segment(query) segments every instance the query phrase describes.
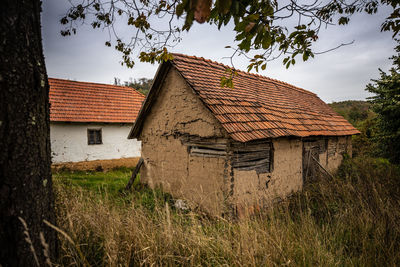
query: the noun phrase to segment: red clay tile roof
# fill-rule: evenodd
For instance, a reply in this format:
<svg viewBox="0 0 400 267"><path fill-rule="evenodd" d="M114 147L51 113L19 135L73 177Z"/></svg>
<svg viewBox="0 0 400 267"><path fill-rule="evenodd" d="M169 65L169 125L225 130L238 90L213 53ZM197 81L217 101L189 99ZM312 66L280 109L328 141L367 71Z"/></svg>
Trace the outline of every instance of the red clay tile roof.
<svg viewBox="0 0 400 267"><path fill-rule="evenodd" d="M96 122L119 123L133 123L136 119L141 106L145 98L141 93L129 87L75 81L59 79L49 78L50 90L49 96L51 105L50 110L50 121L67 122Z"/></svg>
<svg viewBox="0 0 400 267"><path fill-rule="evenodd" d="M234 88L220 87L220 78L225 76L225 71L228 66L202 58L178 54L174 54L172 63L198 95L203 102L233 139L241 142L245 142L258 139L291 136L305 137L310 136L336 136L351 135L360 133L349 122L332 110L330 106L323 102L316 94L283 82L266 77L237 70L238 75L233 79Z"/></svg>

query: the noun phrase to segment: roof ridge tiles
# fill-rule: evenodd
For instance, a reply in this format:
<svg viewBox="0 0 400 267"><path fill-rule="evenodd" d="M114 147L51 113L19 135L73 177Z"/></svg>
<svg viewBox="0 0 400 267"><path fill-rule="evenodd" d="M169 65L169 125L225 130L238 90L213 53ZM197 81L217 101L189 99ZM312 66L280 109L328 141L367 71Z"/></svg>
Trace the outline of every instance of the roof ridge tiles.
<svg viewBox="0 0 400 267"><path fill-rule="evenodd" d="M50 120L55 121L76 122L80 121L91 122L132 122L136 120L137 115L145 96L132 87L106 84L65 80L57 78L49 78L49 83L50 87L49 98L51 104L50 109Z"/></svg>
<svg viewBox="0 0 400 267"><path fill-rule="evenodd" d="M57 78L49 77L48 79L50 84L50 81L53 81L57 83L73 83L80 84L85 83L83 84L91 85L99 87L105 87L119 89L129 89L136 93L140 94L140 95L144 96L143 94L136 89L132 87L123 85L108 84L92 82L82 81L76 81L74 80Z"/></svg>
<svg viewBox="0 0 400 267"><path fill-rule="evenodd" d="M247 72L243 70L231 67L227 65L210 59L206 59L203 57L199 57L192 55L192 56L179 53L172 53L172 55L176 55L182 57L190 58L207 62L218 65L222 67L231 69L235 71L240 72L247 76L251 77L254 76L272 81L273 82L277 82L289 87L291 87L287 89L294 89L300 92L309 94L313 95L317 95L316 94L312 92L299 87L280 80L276 79L256 73L253 73Z"/></svg>
<svg viewBox="0 0 400 267"><path fill-rule="evenodd" d="M237 141L244 142L267 138L274 138L288 136L296 136L300 137L315 136L350 135L360 133L354 127L341 116L336 113L314 93L282 81L232 68L238 75L234 77L235 88L220 87L220 79L224 72L229 66L212 60L199 57L173 53L173 59L165 64L161 64L158 74L155 78L157 90L167 90L163 86L163 82L171 67L179 73L194 94L198 96L202 103L232 138ZM143 128L144 120L156 98L148 97L140 112L139 118L130 134L130 138L138 137ZM150 91L150 96L153 96L160 91Z"/></svg>

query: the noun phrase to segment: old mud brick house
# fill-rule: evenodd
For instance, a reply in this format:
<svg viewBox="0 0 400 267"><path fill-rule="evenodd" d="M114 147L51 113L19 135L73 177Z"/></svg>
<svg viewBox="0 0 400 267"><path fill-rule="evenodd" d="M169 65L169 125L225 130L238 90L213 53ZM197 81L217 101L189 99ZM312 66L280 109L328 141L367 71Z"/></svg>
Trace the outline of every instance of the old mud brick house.
<svg viewBox="0 0 400 267"><path fill-rule="evenodd" d="M334 111L313 93L280 81L238 70L234 80L234 88L220 87L220 79L225 73L227 66L198 57L175 54L172 61L164 63L160 66L149 94L130 133L129 138L137 138L142 141L142 156L144 163L141 169L141 178L152 187L160 185L168 192L197 204L210 213L216 215L247 211L252 208L267 205L277 198L283 198L293 192L300 190L305 182L320 168L318 164L327 170L334 171L340 163L345 152L351 154L351 135L359 133L352 125Z"/></svg>

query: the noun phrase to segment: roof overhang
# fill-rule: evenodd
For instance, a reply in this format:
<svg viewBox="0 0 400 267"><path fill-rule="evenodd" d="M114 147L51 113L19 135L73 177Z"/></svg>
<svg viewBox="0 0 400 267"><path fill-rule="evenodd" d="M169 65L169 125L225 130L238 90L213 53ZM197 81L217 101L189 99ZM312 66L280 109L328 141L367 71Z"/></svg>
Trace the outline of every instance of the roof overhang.
<svg viewBox="0 0 400 267"><path fill-rule="evenodd" d="M174 60L165 62L160 65L156 73L153 84L148 95L142 105L137 119L128 136L129 139L139 138L144 125L145 120L162 89L165 78L172 67L176 69L205 106L221 124L231 138L237 141L246 142L268 138L274 138L294 136L301 138L312 136L346 136L360 133L352 125L334 111L315 94L283 82L262 76L240 71L236 78L241 78L242 84L238 80L235 89L241 93L237 96L232 88L227 89L216 87L219 83L219 78L223 76L227 66L201 58L174 54ZM256 115L249 120L236 120L238 116L245 116L249 113ZM255 84L257 95L246 87L250 83ZM292 102L299 103L290 106ZM320 107L315 112L315 106ZM197 83L199 79L203 83ZM279 105L275 103L279 101Z"/></svg>

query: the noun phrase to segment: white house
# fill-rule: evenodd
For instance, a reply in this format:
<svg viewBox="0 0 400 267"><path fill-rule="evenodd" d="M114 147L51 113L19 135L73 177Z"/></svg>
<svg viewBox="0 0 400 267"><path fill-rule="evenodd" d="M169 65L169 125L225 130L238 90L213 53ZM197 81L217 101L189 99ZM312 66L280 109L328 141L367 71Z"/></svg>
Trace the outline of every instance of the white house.
<svg viewBox="0 0 400 267"><path fill-rule="evenodd" d="M120 86L49 78L50 90L50 131L52 158L53 163L75 162L140 157L140 141L126 139L145 98L141 93L129 87Z"/></svg>

